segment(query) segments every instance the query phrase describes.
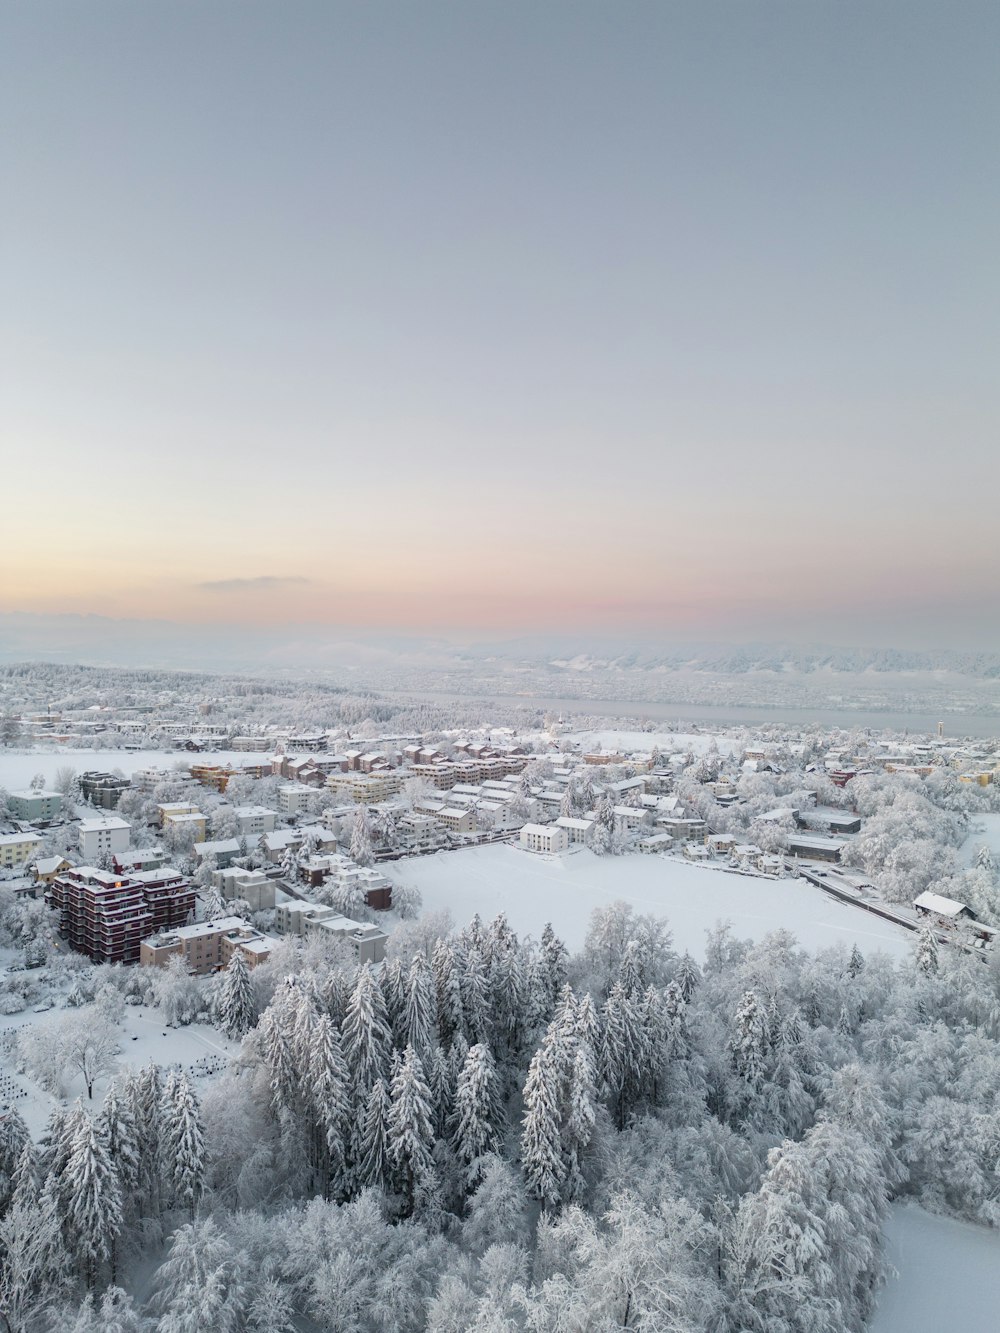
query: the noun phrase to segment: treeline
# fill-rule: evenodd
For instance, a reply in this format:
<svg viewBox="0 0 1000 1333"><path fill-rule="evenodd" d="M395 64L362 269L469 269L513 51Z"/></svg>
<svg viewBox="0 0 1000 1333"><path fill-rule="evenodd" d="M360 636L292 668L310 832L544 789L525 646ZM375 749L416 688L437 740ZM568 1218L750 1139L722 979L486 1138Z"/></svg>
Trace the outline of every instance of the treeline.
<svg viewBox="0 0 1000 1333"><path fill-rule="evenodd" d="M354 970L305 954L260 1015L243 961L234 961L217 995L220 1026L243 1041L241 1056L198 1102L183 1075L149 1068L116 1081L93 1119L81 1105L55 1114L36 1148L14 1114L0 1121L0 1293L9 1330L286 1329L302 1317L327 1330L703 1330L707 1333L789 1333L863 1329L883 1278L880 1236L889 1201L908 1193L931 1207L995 1226L1000 1219L995 1150L1000 1138L1000 966L938 947L926 932L908 965L838 947L810 956L781 930L752 945L719 926L709 937L704 965L674 951L663 922L619 904L594 915L583 952L571 959L550 928L538 941L518 938L503 917L444 934L405 927L412 956ZM166 1235L170 1246L150 1280L147 1269Z"/></svg>

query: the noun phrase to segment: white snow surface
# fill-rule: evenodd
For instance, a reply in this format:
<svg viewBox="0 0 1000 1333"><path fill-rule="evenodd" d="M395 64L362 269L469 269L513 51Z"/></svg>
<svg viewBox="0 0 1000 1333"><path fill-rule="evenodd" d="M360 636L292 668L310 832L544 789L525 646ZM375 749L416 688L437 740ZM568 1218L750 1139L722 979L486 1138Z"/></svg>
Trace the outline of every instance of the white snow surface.
<svg viewBox="0 0 1000 1333"><path fill-rule="evenodd" d="M971 865L979 849L986 844L990 849L996 862L1000 862L1000 813L976 814L972 820L972 831L963 843L959 854L965 865Z"/></svg>
<svg viewBox="0 0 1000 1333"><path fill-rule="evenodd" d="M984 1227L929 1213L913 1204L893 1207L885 1230L885 1252L888 1263L898 1271L898 1277L889 1279L869 1328L871 1333L993 1333L998 1327L1000 1300L1000 1233Z"/></svg>
<svg viewBox="0 0 1000 1333"><path fill-rule="evenodd" d="M118 1070L137 1069L153 1061L163 1069L176 1064L191 1075L195 1090L200 1098L216 1073L205 1074L199 1062L207 1060L224 1066L240 1052L240 1043L231 1041L216 1027L203 1023L173 1028L167 1026L161 1012L153 1006L126 1006L119 1030L120 1048L117 1058ZM33 1137L37 1140L54 1105L69 1105L79 1096L87 1103L85 1084L78 1073L67 1080L66 1098L60 1101L41 1090L30 1077L16 1071L16 1054L0 1053L0 1067L26 1095L15 1102ZM41 1014L28 1010L9 1016L0 1016L0 1030L55 1023L84 1014L90 1006L79 1008L57 1006ZM105 1076L96 1080L91 1108L98 1107L111 1079Z"/></svg>
<svg viewBox="0 0 1000 1333"><path fill-rule="evenodd" d="M721 920L730 919L737 937L758 939L781 927L793 932L802 946L813 951L839 943L856 944L864 952L879 950L899 959L910 954L913 934L852 906L837 902L803 879L772 880L685 862L677 858L637 854L602 858L583 848L558 857L542 856L500 843L390 862L381 867L394 882L415 886L422 894L424 911L448 909L459 927L477 913L486 921L503 910L513 930L538 938L548 920L573 953L582 946L592 910L622 899L632 904L637 912L658 914L669 920L676 948L704 957L705 933Z"/></svg>

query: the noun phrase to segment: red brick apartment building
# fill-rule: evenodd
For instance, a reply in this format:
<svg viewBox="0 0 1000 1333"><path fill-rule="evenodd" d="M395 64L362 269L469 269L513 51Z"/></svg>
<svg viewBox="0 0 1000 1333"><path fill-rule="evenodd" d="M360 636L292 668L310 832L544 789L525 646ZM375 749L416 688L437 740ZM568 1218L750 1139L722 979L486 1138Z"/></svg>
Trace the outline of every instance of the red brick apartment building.
<svg viewBox="0 0 1000 1333"><path fill-rule="evenodd" d="M89 867L78 867L57 875L45 891L45 902L60 913L59 931L75 951L88 955L95 962L136 963L139 959L141 940L155 931L183 924L193 909L194 895L189 883L178 875L157 871L134 877L124 876Z"/></svg>

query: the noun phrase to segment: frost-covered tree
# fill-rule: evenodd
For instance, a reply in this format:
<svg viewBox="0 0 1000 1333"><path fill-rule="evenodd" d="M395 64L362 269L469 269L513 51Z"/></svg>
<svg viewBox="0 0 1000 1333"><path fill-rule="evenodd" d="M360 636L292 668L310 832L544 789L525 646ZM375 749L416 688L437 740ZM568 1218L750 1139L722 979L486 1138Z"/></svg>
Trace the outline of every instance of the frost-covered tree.
<svg viewBox="0 0 1000 1333"><path fill-rule="evenodd" d="M353 1082L353 1105L357 1114L367 1103L368 1095L376 1080L387 1078L392 1039L384 997L370 964L364 964L359 970L354 988L348 1001L342 1031L344 1057Z"/></svg>
<svg viewBox="0 0 1000 1333"><path fill-rule="evenodd" d="M565 1173L561 1136L560 1094L561 1076L558 1059L553 1043L547 1040L536 1052L530 1064L524 1090L525 1111L522 1123L521 1158L530 1195L541 1201L546 1210L557 1207L561 1199Z"/></svg>
<svg viewBox="0 0 1000 1333"><path fill-rule="evenodd" d="M351 859L361 866L370 866L374 860L372 844L373 839L371 823L366 806L358 805L353 818L349 851Z"/></svg>
<svg viewBox="0 0 1000 1333"><path fill-rule="evenodd" d="M923 922L919 930L914 959L916 968L923 976L934 976L938 970L938 947L936 935L932 927L928 922Z"/></svg>
<svg viewBox="0 0 1000 1333"><path fill-rule="evenodd" d="M372 1086L364 1111L360 1141L361 1154L357 1169L358 1178L362 1186L384 1190L389 1188L392 1172L388 1133L391 1100L385 1081L379 1077Z"/></svg>
<svg viewBox="0 0 1000 1333"><path fill-rule="evenodd" d="M66 1166L67 1238L69 1247L81 1266L89 1289L95 1285L101 1265L111 1259L115 1240L123 1227L123 1202L117 1173L100 1126L85 1113L78 1121L72 1151Z"/></svg>
<svg viewBox="0 0 1000 1333"><path fill-rule="evenodd" d="M455 1098L453 1143L458 1157L465 1165L469 1183L478 1181L482 1166L481 1160L485 1154L496 1151L499 1146L503 1112L499 1082L494 1061L488 1046L478 1043L471 1047L457 1082Z"/></svg>
<svg viewBox="0 0 1000 1333"><path fill-rule="evenodd" d="M257 1023L257 1001L245 957L241 949L235 949L225 973L219 998L219 1020L225 1034L235 1040L241 1040Z"/></svg>
<svg viewBox="0 0 1000 1333"><path fill-rule="evenodd" d="M431 1098L420 1059L411 1047L407 1046L391 1087L391 1105L388 1122L388 1145L391 1158L398 1171L407 1213L433 1202L437 1187L433 1155L434 1134L431 1119Z"/></svg>
<svg viewBox="0 0 1000 1333"><path fill-rule="evenodd" d="M176 1206L187 1209L192 1219L204 1188L206 1167L206 1153L197 1097L185 1073L171 1073L165 1083L161 1105L160 1162L169 1197Z"/></svg>

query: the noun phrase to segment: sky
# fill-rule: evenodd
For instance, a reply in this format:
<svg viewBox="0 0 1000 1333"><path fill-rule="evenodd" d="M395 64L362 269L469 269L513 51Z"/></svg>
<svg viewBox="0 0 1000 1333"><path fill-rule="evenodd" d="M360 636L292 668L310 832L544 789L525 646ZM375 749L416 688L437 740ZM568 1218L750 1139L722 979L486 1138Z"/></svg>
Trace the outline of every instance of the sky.
<svg viewBox="0 0 1000 1333"><path fill-rule="evenodd" d="M1000 648L999 237L1000 9L993 3L607 0L400 3L10 0L0 5L0 455L0 612L71 613L201 624L325 624L440 632L580 631Z"/></svg>

